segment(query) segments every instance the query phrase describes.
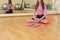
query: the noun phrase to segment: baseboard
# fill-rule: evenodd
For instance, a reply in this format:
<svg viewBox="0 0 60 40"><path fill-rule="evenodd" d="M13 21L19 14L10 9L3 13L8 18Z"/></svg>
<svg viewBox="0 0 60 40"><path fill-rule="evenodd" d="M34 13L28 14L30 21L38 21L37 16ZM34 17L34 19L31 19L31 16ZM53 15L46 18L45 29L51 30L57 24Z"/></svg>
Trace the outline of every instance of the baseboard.
<svg viewBox="0 0 60 40"><path fill-rule="evenodd" d="M26 14L28 13L24 14L0 14L0 17L5 16L29 16L34 15L32 13ZM50 15L56 15L54 14L47 14Z"/></svg>
<svg viewBox="0 0 60 40"><path fill-rule="evenodd" d="M33 11L32 13L22 13L10 14L0 14L0 17L7 16L29 16L33 15ZM52 11L47 11L48 16L49 15L53 15L58 14L55 10L50 10Z"/></svg>

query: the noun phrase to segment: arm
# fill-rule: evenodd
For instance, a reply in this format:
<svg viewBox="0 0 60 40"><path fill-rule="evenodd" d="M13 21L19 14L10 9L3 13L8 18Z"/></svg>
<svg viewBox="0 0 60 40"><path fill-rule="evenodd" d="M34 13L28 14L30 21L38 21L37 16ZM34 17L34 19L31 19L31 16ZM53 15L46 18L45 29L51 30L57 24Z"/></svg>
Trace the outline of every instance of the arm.
<svg viewBox="0 0 60 40"><path fill-rule="evenodd" d="M33 16L33 17L36 21L36 11L35 9Z"/></svg>

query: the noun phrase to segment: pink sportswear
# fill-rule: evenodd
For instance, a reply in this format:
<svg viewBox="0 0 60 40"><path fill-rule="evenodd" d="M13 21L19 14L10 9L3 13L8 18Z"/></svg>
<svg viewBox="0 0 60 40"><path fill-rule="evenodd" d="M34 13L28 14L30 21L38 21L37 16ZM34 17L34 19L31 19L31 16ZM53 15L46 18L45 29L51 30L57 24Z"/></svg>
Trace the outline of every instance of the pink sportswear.
<svg viewBox="0 0 60 40"><path fill-rule="evenodd" d="M34 13L33 18L36 19L38 19L36 17L36 13L39 12L41 12L45 15L43 17L38 20L42 20L45 16L46 17L47 14L46 13L47 9L46 11L46 5L44 5L45 9L42 9L42 7L40 3L37 9L37 10L34 11ZM41 13L39 13L39 14L40 14Z"/></svg>
<svg viewBox="0 0 60 40"><path fill-rule="evenodd" d="M8 10L11 9L12 5L13 4L8 4Z"/></svg>

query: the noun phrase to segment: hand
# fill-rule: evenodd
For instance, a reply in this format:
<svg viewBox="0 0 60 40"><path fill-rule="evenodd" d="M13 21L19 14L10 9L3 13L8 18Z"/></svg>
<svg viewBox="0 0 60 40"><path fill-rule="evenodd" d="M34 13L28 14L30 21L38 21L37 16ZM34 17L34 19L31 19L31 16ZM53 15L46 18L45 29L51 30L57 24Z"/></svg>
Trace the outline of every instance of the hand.
<svg viewBox="0 0 60 40"><path fill-rule="evenodd" d="M45 18L44 23L48 23L48 19L47 21Z"/></svg>
<svg viewBox="0 0 60 40"><path fill-rule="evenodd" d="M36 22L37 21L40 19L36 18Z"/></svg>
<svg viewBox="0 0 60 40"><path fill-rule="evenodd" d="M35 19L35 21L38 21L38 19Z"/></svg>

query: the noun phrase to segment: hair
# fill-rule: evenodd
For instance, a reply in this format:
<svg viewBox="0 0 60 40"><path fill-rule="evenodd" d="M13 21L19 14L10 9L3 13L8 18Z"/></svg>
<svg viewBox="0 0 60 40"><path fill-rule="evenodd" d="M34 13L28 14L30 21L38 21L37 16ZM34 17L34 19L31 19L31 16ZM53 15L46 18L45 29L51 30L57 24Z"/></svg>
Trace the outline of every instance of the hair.
<svg viewBox="0 0 60 40"><path fill-rule="evenodd" d="M12 1L10 0L8 0L8 4L12 4Z"/></svg>
<svg viewBox="0 0 60 40"><path fill-rule="evenodd" d="M45 9L44 4L44 2L45 1L41 0L41 4L43 11ZM36 11L39 5L39 1L37 1L35 8Z"/></svg>

